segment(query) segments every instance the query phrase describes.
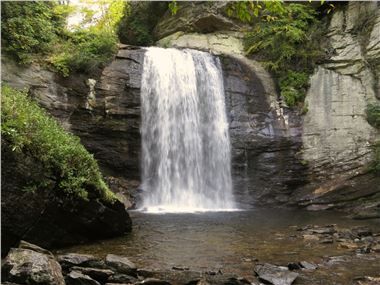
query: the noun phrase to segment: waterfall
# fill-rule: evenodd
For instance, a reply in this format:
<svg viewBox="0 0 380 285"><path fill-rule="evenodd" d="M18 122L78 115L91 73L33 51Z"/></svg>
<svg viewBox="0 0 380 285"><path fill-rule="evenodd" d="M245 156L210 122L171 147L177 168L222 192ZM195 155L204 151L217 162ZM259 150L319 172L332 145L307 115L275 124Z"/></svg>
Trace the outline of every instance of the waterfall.
<svg viewBox="0 0 380 285"><path fill-rule="evenodd" d="M151 212L179 212L220 211L233 210L235 206L232 192L230 152L230 145L225 105L223 79L219 60L208 53L189 49L181 50L152 47L147 49L144 60L141 94L142 122L142 187L144 191L142 205L142 209Z"/></svg>

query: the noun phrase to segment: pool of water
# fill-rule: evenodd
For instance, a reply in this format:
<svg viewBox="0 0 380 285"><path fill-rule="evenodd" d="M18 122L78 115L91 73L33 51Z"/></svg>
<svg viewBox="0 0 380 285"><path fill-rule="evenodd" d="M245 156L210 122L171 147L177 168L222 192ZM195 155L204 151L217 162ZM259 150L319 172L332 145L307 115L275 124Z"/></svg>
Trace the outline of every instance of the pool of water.
<svg viewBox="0 0 380 285"><path fill-rule="evenodd" d="M139 212L130 212L134 224L132 232L122 237L64 249L59 252L73 252L88 253L101 257L111 253L127 256L140 267L163 270L170 269L174 266L181 267L186 267L191 270L204 271L212 270L244 276L253 275L253 267L256 262L267 262L281 265L304 260L320 264L328 257L346 255L346 261L333 266L313 272L314 284L351 284L345 283L357 276L380 274L380 260L379 255L371 254L361 257L356 254L341 248L336 242L329 244L323 244L305 241L299 234L297 228L307 225L323 225L334 224L341 228L350 228L362 225L368 226L375 232L380 232L380 220L357 221L346 218L340 213L330 212L322 212L294 211L278 209L268 209L234 212L218 212L187 214L150 214ZM335 283L325 283L327 278Z"/></svg>

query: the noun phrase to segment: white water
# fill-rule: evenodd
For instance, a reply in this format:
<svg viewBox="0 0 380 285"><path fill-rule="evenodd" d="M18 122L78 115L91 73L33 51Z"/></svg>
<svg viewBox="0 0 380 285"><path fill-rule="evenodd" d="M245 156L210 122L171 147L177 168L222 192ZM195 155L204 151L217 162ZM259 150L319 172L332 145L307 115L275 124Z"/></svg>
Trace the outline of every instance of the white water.
<svg viewBox="0 0 380 285"><path fill-rule="evenodd" d="M227 211L236 210L232 192L230 152L230 145L224 98L223 79L219 60L208 53L192 50L165 49L153 47L146 50L144 61L141 95L142 103L142 176L144 195L142 205L143 210L149 212L184 212Z"/></svg>

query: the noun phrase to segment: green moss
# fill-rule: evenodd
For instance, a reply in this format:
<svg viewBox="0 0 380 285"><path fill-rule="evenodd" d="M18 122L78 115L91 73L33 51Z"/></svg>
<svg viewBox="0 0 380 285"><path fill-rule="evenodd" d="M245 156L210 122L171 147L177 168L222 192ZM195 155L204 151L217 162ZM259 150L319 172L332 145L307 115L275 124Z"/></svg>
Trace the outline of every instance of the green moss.
<svg viewBox="0 0 380 285"><path fill-rule="evenodd" d="M20 152L27 153L42 164L46 170L46 176L55 178L57 190L61 191L71 196L84 199L91 197L98 197L103 200L111 202L116 199L112 192L110 191L102 179L100 171L97 163L93 156L84 147L80 142L79 138L69 133L65 132L61 126L23 92L18 91L7 86L3 85L1 89L1 101L2 105L1 114L1 127L2 141L7 143L13 152ZM39 186L43 185L44 181L40 181L37 185L27 185L25 191L35 191Z"/></svg>

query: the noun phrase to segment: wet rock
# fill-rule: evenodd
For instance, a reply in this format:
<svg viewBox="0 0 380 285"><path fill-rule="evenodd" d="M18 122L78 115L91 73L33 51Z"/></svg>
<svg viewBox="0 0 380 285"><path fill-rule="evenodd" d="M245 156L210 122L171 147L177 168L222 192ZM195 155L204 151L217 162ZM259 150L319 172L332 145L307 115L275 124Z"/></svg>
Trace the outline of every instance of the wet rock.
<svg viewBox="0 0 380 285"><path fill-rule="evenodd" d="M300 264L298 263L289 263L288 265L288 269L291 270L298 270L302 268Z"/></svg>
<svg viewBox="0 0 380 285"><path fill-rule="evenodd" d="M148 278L144 280L140 282L139 282L135 284L144 285L171 285L171 283L167 281L162 280L154 278Z"/></svg>
<svg viewBox="0 0 380 285"><path fill-rule="evenodd" d="M310 262L304 261L302 261L299 263L301 267L307 270L314 270L318 268L319 267L315 264Z"/></svg>
<svg viewBox="0 0 380 285"><path fill-rule="evenodd" d="M380 244L376 244L372 246L371 249L374 253L375 252L380 253Z"/></svg>
<svg viewBox="0 0 380 285"><path fill-rule="evenodd" d="M145 278L152 277L154 276L156 272L153 270L148 269L144 268L138 268L137 271L137 275Z"/></svg>
<svg viewBox="0 0 380 285"><path fill-rule="evenodd" d="M108 280L108 282L115 283L133 283L137 282L137 278L134 277L129 275L123 274L115 274L111 276L110 276Z"/></svg>
<svg viewBox="0 0 380 285"><path fill-rule="evenodd" d="M130 275L137 276L137 266L126 257L112 254L108 254L106 257L106 264L120 273L124 273Z"/></svg>
<svg viewBox="0 0 380 285"><path fill-rule="evenodd" d="M19 245L18 248L27 249L29 249L36 252L50 256L52 258L54 258L54 255L49 251L45 249L31 243L29 243L23 240L21 240Z"/></svg>
<svg viewBox="0 0 380 285"><path fill-rule="evenodd" d="M305 234L301 236L304 237L302 238L308 241L318 241L320 239L317 235Z"/></svg>
<svg viewBox="0 0 380 285"><path fill-rule="evenodd" d="M82 272L76 271L72 271L65 277L66 285L100 285L100 283L93 279L89 276L81 273Z"/></svg>
<svg viewBox="0 0 380 285"><path fill-rule="evenodd" d="M75 266L71 268L71 271L76 271L88 276L92 278L101 283L105 283L112 274L113 276L114 272L112 270L106 269L102 269L87 267L81 267Z"/></svg>
<svg viewBox="0 0 380 285"><path fill-rule="evenodd" d="M267 264L260 265L256 265L254 269L255 274L256 273L260 280L262 280L274 285L288 285L292 284L299 274L294 272L288 271L290 270L286 267L278 266L269 264L265 263Z"/></svg>
<svg viewBox="0 0 380 285"><path fill-rule="evenodd" d="M372 230L371 230L367 227L357 227L352 229L352 233L358 237L363 237L372 236Z"/></svg>
<svg viewBox="0 0 380 285"><path fill-rule="evenodd" d="M59 285L63 285L65 284L59 263L49 255L44 254L29 249L17 248L12 248L2 263L2 280L24 284Z"/></svg>
<svg viewBox="0 0 380 285"><path fill-rule="evenodd" d="M358 254L369 254L371 251L371 247L369 246L364 246L362 247L357 249L356 252Z"/></svg>
<svg viewBox="0 0 380 285"><path fill-rule="evenodd" d="M349 249L354 250L352 249L356 249L358 248L358 244L357 243L349 242L341 242L338 246L338 248Z"/></svg>
<svg viewBox="0 0 380 285"><path fill-rule="evenodd" d="M358 285L376 285L380 284L380 277L362 276L364 277L358 277L354 278L354 281L356 281Z"/></svg>
<svg viewBox="0 0 380 285"><path fill-rule="evenodd" d="M182 271L189 270L189 267L174 266L171 268L174 270Z"/></svg>
<svg viewBox="0 0 380 285"><path fill-rule="evenodd" d="M85 254L71 253L67 253L69 254L60 255L57 257L59 262L64 269L74 266L87 267L104 267L104 262L100 260L92 255Z"/></svg>
<svg viewBox="0 0 380 285"><path fill-rule="evenodd" d="M315 227L308 230L308 232L310 232L316 234L334 234L336 231L334 227L335 226L331 226L321 227L315 226Z"/></svg>
<svg viewBox="0 0 380 285"><path fill-rule="evenodd" d="M228 278L223 284L224 285L247 285L247 284L251 285L252 283L246 279L245 278L241 278L231 277L232 278Z"/></svg>
<svg viewBox="0 0 380 285"><path fill-rule="evenodd" d="M334 239L330 236L326 236L324 237L321 239L320 239L319 243L324 244L330 244L334 242Z"/></svg>

